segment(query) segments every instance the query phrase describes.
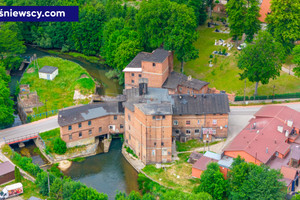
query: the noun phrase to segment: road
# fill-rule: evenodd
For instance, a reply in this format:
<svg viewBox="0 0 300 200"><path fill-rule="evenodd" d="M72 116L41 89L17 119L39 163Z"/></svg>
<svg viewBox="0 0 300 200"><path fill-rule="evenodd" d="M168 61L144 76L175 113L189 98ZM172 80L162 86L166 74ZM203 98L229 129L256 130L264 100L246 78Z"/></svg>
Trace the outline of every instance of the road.
<svg viewBox="0 0 300 200"><path fill-rule="evenodd" d="M13 139L16 138L33 134L39 132L39 133L54 129L59 127L57 120L57 116L53 116L46 119L44 119L34 122L18 126L6 129L0 131L0 141Z"/></svg>

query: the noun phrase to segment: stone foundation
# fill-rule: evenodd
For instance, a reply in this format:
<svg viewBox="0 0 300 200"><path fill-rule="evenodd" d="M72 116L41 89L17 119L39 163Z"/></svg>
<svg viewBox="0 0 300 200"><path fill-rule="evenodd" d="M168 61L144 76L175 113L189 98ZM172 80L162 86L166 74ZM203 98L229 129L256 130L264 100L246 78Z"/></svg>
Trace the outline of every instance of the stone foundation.
<svg viewBox="0 0 300 200"><path fill-rule="evenodd" d="M90 137L88 138L87 138L79 140L72 142L68 142L67 144L67 148L75 147L76 146L80 146L87 145L95 143L95 137Z"/></svg>

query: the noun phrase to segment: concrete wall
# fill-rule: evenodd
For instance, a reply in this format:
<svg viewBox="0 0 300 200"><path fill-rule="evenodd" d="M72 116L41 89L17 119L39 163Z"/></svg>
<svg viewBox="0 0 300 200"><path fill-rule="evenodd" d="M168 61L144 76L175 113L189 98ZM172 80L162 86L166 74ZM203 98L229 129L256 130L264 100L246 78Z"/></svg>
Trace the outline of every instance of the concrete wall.
<svg viewBox="0 0 300 200"><path fill-rule="evenodd" d="M113 134L124 133L124 116L121 114L117 115L110 115L90 120L92 125L88 125L88 121L85 121L81 122L81 127L79 127L79 123L71 124L72 128L73 129L69 130L69 126L60 127L60 131L61 137L66 143L82 140L88 138L95 138L93 137L109 134ZM80 131L82 135L80 138L79 135ZM118 119L114 119L114 116L118 117L116 118ZM70 138L70 135L72 135L72 138ZM83 141L81 142L85 143L87 142ZM69 145L74 145L74 143L73 143ZM120 127L123 126L122 128Z"/></svg>

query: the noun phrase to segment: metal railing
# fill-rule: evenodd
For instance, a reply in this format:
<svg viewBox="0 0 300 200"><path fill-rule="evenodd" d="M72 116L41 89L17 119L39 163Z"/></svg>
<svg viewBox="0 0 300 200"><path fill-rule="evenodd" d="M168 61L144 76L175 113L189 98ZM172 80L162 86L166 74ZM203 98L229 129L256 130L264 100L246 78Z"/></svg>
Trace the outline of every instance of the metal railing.
<svg viewBox="0 0 300 200"><path fill-rule="evenodd" d="M22 136L16 137L11 139L7 139L3 138L6 144L11 144L27 140L32 139L38 137L38 133L32 133L34 134L30 134Z"/></svg>

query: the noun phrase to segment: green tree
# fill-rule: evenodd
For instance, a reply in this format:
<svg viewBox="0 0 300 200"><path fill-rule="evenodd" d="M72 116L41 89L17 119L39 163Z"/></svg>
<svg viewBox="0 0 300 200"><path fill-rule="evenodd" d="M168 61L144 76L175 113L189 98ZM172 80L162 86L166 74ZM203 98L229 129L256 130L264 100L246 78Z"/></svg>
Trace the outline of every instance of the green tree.
<svg viewBox="0 0 300 200"><path fill-rule="evenodd" d="M40 193L44 196L49 196L48 178L48 174L44 171L41 171L43 172L38 173L36 178L36 182L35 182L38 186L40 189ZM55 176L53 174L49 173L49 177L50 191L51 193L51 186L55 179Z"/></svg>
<svg viewBox="0 0 300 200"><path fill-rule="evenodd" d="M18 55L25 52L26 47L24 46L24 42L22 41L22 37L18 28L17 24L14 22L0 22L0 63L3 63L6 68L7 69L18 68L22 60Z"/></svg>
<svg viewBox="0 0 300 200"><path fill-rule="evenodd" d="M106 200L108 199L107 195L102 193L98 193L95 189L92 188L82 187L74 193L73 194L71 197L71 200Z"/></svg>
<svg viewBox="0 0 300 200"><path fill-rule="evenodd" d="M239 157L233 161L231 170L228 175L228 179L230 187L229 188L229 199L236 200L242 199L247 200L253 199L255 200L264 199L269 200L274 199L274 200L278 199L283 199L285 195L285 190L283 182L277 180L282 178L279 171L270 168L264 165L260 166L256 165L252 163L248 163Z"/></svg>
<svg viewBox="0 0 300 200"><path fill-rule="evenodd" d="M17 182L21 182L22 178L19 168L16 166L15 167L15 172L14 173L15 177L15 181Z"/></svg>
<svg viewBox="0 0 300 200"><path fill-rule="evenodd" d="M246 40L249 42L253 41L254 34L258 32L261 28L260 25L260 21L258 20L260 7L259 8L259 4L257 0L236 0L234 1L229 1L226 5L226 10L228 14L228 19L230 30L230 34L236 41L237 42L240 36L241 37L244 32L247 36Z"/></svg>
<svg viewBox="0 0 300 200"><path fill-rule="evenodd" d="M59 137L55 139L53 143L53 149L56 154L60 154L61 155L65 153L67 149L66 142L64 141Z"/></svg>
<svg viewBox="0 0 300 200"><path fill-rule="evenodd" d="M210 194L215 199L221 199L219 200L226 198L226 193L228 184L223 175L220 171L219 166L217 163L213 162L207 165L207 169L201 174L200 181L200 185L194 189L194 192L197 193L202 192L206 192Z"/></svg>
<svg viewBox="0 0 300 200"><path fill-rule="evenodd" d="M59 178L55 178L52 184L51 183L50 195L52 199L58 200L62 200L63 198L63 180Z"/></svg>
<svg viewBox="0 0 300 200"><path fill-rule="evenodd" d="M183 4L179 4L172 2L170 6L170 10L171 14L167 22L167 27L165 28L167 32L165 36L165 48L174 52L178 59L181 63L181 70L183 73L183 63L194 59L198 58L198 50L193 46L193 42L197 41L197 35L196 28L197 26L195 18L193 14L192 9Z"/></svg>
<svg viewBox="0 0 300 200"><path fill-rule="evenodd" d="M253 40L254 36L261 28L261 23L259 19L258 19L260 15L259 12L260 8L258 0L247 0L247 11L245 17L244 15L245 28L244 32L246 35L247 36L246 39L247 42L251 42Z"/></svg>
<svg viewBox="0 0 300 200"><path fill-rule="evenodd" d="M238 38L242 36L244 32L245 28L245 24L244 20L245 20L246 7L245 0L236 0L232 1L228 1L228 2L226 5L226 11L228 15L228 19L230 30L230 34L237 42L238 40Z"/></svg>
<svg viewBox="0 0 300 200"><path fill-rule="evenodd" d="M250 44L243 50L238 58L238 68L244 71L239 75L242 80L247 78L250 82L254 82L256 83L255 87L255 91L254 95L258 95L257 94L258 83L261 82L263 84L268 84L270 79L276 79L280 74L281 67L285 57L283 47L280 43L275 41L269 33L265 31L261 31L258 35L256 39L254 40L254 44Z"/></svg>
<svg viewBox="0 0 300 200"><path fill-rule="evenodd" d="M205 0L189 0L188 2L188 6L194 9L194 13L196 18L197 25L202 25L206 22L207 16L206 9Z"/></svg>
<svg viewBox="0 0 300 200"><path fill-rule="evenodd" d="M294 197L290 200L300 200L300 194L295 194L297 195L293 196Z"/></svg>
<svg viewBox="0 0 300 200"><path fill-rule="evenodd" d="M295 63L296 67L292 69L294 70L292 71L294 71L296 76L300 77L300 45L298 45L294 47L293 50L293 58L292 62Z"/></svg>
<svg viewBox="0 0 300 200"><path fill-rule="evenodd" d="M270 32L275 38L277 40L283 44L287 51L288 52L290 52L292 48L293 44L293 42L299 39L300 37L300 14L299 16L300 10L299 1L291 0L272 0L271 7L271 11L269 15L268 14L266 20L268 23L268 29Z"/></svg>
<svg viewBox="0 0 300 200"><path fill-rule="evenodd" d="M14 103L13 102L10 98L10 91L8 87L7 86L8 83L0 77L0 114L1 112L0 119L0 129L7 127L13 124L14 120L14 114L13 116L14 111L13 106Z"/></svg>

